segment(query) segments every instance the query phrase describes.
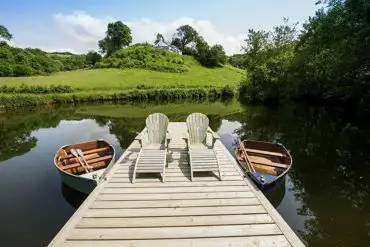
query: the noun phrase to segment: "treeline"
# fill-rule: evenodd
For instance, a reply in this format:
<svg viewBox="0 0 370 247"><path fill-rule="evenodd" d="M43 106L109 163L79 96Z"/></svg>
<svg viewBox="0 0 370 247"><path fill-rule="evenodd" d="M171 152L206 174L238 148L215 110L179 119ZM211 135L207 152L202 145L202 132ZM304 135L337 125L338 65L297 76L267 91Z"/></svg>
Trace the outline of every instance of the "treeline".
<svg viewBox="0 0 370 247"><path fill-rule="evenodd" d="M307 100L317 102L327 102L337 104L345 104L351 107L366 107L370 102L370 86L369 82L370 76L370 2L365 0L334 0L320 2L316 4L324 4L324 8L321 9L303 25L303 30L298 34L296 24L290 25L286 20L284 24L276 27L272 32L250 30L246 42L245 53L231 58L230 62L239 67L244 67L247 71L247 79L240 84L240 92L242 97L251 101L274 102L286 99Z"/></svg>
<svg viewBox="0 0 370 247"><path fill-rule="evenodd" d="M6 41L9 41L14 37L5 26L0 25L0 77L12 77L10 76L18 77L22 76L45 75L61 71L68 71L87 68L95 65L95 63L100 62L102 58L100 54L91 50L86 54L82 55L78 55L67 52L56 52L48 53L39 49L25 48L27 49L18 48L10 46Z"/></svg>
<svg viewBox="0 0 370 247"><path fill-rule="evenodd" d="M62 54L50 54L38 49L25 48L25 49L12 47L4 42L0 42L0 77L11 77L41 75L46 75L61 71L68 71L86 68L93 66L94 64L91 60L92 52L86 55Z"/></svg>

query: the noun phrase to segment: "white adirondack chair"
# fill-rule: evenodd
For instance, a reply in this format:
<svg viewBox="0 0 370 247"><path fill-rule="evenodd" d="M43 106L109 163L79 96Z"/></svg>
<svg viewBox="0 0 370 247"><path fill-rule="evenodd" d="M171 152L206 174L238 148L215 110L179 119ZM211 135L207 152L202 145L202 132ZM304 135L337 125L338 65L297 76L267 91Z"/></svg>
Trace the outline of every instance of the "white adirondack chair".
<svg viewBox="0 0 370 247"><path fill-rule="evenodd" d="M170 138L167 130L169 121L167 116L161 113L155 113L148 116L146 120L146 127L142 133L134 139L139 141L141 148L136 161L134 169L132 183L135 183L137 173L162 173L162 182L166 181L165 180L165 171L167 163L167 155L168 145L171 138Z"/></svg>
<svg viewBox="0 0 370 247"><path fill-rule="evenodd" d="M186 138L188 150L190 166L191 176L191 180L193 181L193 172L215 171L219 173L219 179L222 180L222 176L217 156L214 150L214 144L220 137L209 128L209 120L205 114L199 113L194 113L189 115L186 121L188 132L187 138ZM212 146L208 146L206 142L207 138L207 132L212 136Z"/></svg>

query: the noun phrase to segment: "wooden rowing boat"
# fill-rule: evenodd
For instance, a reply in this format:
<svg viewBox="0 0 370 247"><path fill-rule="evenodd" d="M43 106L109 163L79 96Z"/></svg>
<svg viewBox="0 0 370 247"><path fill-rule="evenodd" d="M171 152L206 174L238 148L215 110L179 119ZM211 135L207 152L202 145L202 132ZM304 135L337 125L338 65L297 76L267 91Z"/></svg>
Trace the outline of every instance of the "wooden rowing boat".
<svg viewBox="0 0 370 247"><path fill-rule="evenodd" d="M290 169L292 165L292 158L289 152L282 144L249 140L245 140L240 142L235 150L235 153L238 161L241 166L255 182L259 187L264 188L276 183L280 179L284 177Z"/></svg>
<svg viewBox="0 0 370 247"><path fill-rule="evenodd" d="M103 140L94 141L62 146L57 152L54 159L54 163L61 177L62 182L76 190L87 194L91 192L99 182L103 179L110 168L114 164L115 150L111 145ZM84 158L88 165L84 164L82 157L76 158L71 152L72 149L81 149L83 153Z"/></svg>

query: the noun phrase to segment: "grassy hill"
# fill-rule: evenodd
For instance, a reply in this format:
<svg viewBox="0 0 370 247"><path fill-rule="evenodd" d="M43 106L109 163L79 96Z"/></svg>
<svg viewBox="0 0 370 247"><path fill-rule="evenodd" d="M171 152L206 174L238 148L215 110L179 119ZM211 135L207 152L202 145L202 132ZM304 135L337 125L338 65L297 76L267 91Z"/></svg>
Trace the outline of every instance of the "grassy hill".
<svg viewBox="0 0 370 247"><path fill-rule="evenodd" d="M154 98L158 96L158 89L161 97L168 98L192 98L207 97L211 92L213 96L220 95L225 87L232 88L244 78L244 71L227 65L217 68L206 68L201 66L193 57L187 56L183 56L184 64L190 69L186 72L181 73L165 72L137 68L119 69L110 68L106 69L97 69L81 70L66 72L60 72L47 76L17 77L4 77L0 78L0 106L14 106L35 105L87 101L129 99ZM63 90L59 91L49 90L50 86L55 87L62 86Z"/></svg>
<svg viewBox="0 0 370 247"><path fill-rule="evenodd" d="M221 87L228 85L232 86L239 82L243 79L244 71L227 65L219 68L206 68L201 66L190 56L184 56L185 65L189 68L189 72L179 73L164 72L142 69L101 69L81 70L66 72L59 72L49 76L17 77L8 77L0 78L0 87L4 85L12 87L17 87L23 84L30 86L68 85L75 89L86 90L111 90L137 88L164 88L187 87L202 87L206 86Z"/></svg>

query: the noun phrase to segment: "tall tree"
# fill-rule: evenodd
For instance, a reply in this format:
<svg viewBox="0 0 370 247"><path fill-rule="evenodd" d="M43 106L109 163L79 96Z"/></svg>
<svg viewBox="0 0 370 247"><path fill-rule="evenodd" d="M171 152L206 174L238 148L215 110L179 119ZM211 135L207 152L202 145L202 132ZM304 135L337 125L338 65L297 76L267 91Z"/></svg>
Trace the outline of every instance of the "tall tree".
<svg viewBox="0 0 370 247"><path fill-rule="evenodd" d="M194 44L197 40L199 36L198 32L192 27L189 25L184 25L182 26L181 26L177 29L172 41L171 44L177 47L183 52L184 52L187 45Z"/></svg>
<svg viewBox="0 0 370 247"><path fill-rule="evenodd" d="M2 38L9 41L14 37L12 35L5 26L1 25L0 26L0 38Z"/></svg>
<svg viewBox="0 0 370 247"><path fill-rule="evenodd" d="M154 43L156 46L159 42L163 41L161 42L165 42L164 36L160 33L157 33L155 42Z"/></svg>
<svg viewBox="0 0 370 247"><path fill-rule="evenodd" d="M105 38L99 41L99 47L102 53L104 53L108 56L109 56L114 52L124 47L124 46L128 46L132 41L131 31L129 27L121 22L122 21L116 21L118 22L110 23L108 24Z"/></svg>

